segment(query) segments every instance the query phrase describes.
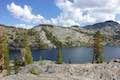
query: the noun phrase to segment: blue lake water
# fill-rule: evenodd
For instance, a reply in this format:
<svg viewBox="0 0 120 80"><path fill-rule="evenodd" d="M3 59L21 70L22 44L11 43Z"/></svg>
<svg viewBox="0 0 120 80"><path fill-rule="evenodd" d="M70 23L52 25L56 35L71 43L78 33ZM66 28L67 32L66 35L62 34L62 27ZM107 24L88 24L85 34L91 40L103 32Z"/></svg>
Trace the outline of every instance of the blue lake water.
<svg viewBox="0 0 120 80"><path fill-rule="evenodd" d="M82 47L84 48L63 48L62 51L62 56L63 62L68 63L68 62L75 63L85 63L92 62L93 53L93 49L91 48L86 48ZM51 49L39 50L37 49L35 50L36 49L32 50L32 52L33 60L36 61L40 59L40 57L45 58L43 59L49 60L56 61L57 57L57 49ZM111 59L120 58L120 48L112 47L105 47L104 50L104 61L110 61ZM16 55L20 58L21 57L20 52L21 51L15 51L11 50L10 53L10 59L12 60L14 59Z"/></svg>

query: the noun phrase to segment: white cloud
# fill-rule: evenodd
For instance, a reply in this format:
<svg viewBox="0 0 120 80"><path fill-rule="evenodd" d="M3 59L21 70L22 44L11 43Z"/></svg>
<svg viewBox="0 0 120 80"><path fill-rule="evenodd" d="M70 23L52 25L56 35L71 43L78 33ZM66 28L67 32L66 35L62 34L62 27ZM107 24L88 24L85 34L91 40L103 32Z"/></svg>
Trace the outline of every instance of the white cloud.
<svg viewBox="0 0 120 80"><path fill-rule="evenodd" d="M49 20L45 19L44 17L39 14L38 15L34 15L32 12L32 8L31 7L26 5L23 7L20 6L15 4L16 3L12 3L9 5L7 5L8 10L12 13L15 17L27 22L32 22L34 24L46 23L60 25L64 26L79 25L93 24L93 23L106 21L107 20L112 20L120 22L120 21L116 20L117 15L120 14L120 0L56 0L56 5L61 11L56 18L52 18Z"/></svg>
<svg viewBox="0 0 120 80"><path fill-rule="evenodd" d="M33 25L21 24L15 24L14 26L18 28L22 28L29 29L33 27Z"/></svg>
<svg viewBox="0 0 120 80"><path fill-rule="evenodd" d="M68 23L71 25L71 23L79 24L81 25L92 24L96 22L99 22L109 20L116 20L117 22L116 18L117 16L115 15L120 14L120 0L56 0L56 4L59 8L61 11L60 15L57 18L58 21L59 19L60 24L66 25L62 23L65 22L63 23L68 22L67 25L68 25Z"/></svg>
<svg viewBox="0 0 120 80"><path fill-rule="evenodd" d="M22 7L18 5L17 5L13 2L9 5L7 5L7 9L11 12L13 16L26 22L38 23L42 23L44 21L44 17L40 15L36 15L32 14L32 8L30 6L24 5L24 7Z"/></svg>

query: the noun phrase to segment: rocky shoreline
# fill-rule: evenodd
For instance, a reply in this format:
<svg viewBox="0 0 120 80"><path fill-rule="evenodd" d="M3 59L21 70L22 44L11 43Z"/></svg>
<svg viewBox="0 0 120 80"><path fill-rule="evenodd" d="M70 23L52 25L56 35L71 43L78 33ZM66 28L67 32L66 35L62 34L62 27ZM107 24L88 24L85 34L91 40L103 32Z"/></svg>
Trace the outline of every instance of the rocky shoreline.
<svg viewBox="0 0 120 80"><path fill-rule="evenodd" d="M55 64L55 62L50 61L34 62L33 64L25 66L26 67L22 67L18 74L15 74L7 76L3 75L5 74L4 70L3 73L0 73L0 80L120 80L120 60L118 59L113 61L112 61L108 63L105 62L101 64L93 64L89 63L85 64Z"/></svg>

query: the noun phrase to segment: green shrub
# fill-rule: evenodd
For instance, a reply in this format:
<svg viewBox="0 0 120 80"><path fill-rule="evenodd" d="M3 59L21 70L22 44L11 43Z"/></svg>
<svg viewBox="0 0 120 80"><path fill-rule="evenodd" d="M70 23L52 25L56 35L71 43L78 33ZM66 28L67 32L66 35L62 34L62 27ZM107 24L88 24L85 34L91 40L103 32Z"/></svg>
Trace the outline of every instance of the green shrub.
<svg viewBox="0 0 120 80"><path fill-rule="evenodd" d="M40 65L44 65L44 61L43 63L44 59L41 57L43 56L40 56L39 63Z"/></svg>
<svg viewBox="0 0 120 80"><path fill-rule="evenodd" d="M21 64L20 60L16 57L15 56L14 63L14 70L16 75L19 71L20 69L20 64Z"/></svg>
<svg viewBox="0 0 120 80"><path fill-rule="evenodd" d="M39 75L40 73L40 72L37 68L33 67L30 69L30 73L35 75Z"/></svg>
<svg viewBox="0 0 120 80"><path fill-rule="evenodd" d="M11 66L7 66L7 75L10 75L11 73Z"/></svg>

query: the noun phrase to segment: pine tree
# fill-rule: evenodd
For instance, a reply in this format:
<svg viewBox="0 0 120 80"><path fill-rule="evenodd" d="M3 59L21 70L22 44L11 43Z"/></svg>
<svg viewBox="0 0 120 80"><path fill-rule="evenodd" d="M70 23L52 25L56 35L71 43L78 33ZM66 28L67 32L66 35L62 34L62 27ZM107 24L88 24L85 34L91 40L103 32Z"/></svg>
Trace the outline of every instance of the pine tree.
<svg viewBox="0 0 120 80"><path fill-rule="evenodd" d="M8 44L8 40L5 34L4 29L0 30L2 31L0 37L0 52L1 60L1 64L3 64L5 69L7 69L7 73L10 74L10 70L9 61L9 53Z"/></svg>
<svg viewBox="0 0 120 80"><path fill-rule="evenodd" d="M22 48L22 50L24 57L25 64L32 64L33 60L32 58L32 54L30 48L28 47L24 47L26 48Z"/></svg>
<svg viewBox="0 0 120 80"><path fill-rule="evenodd" d="M103 40L102 33L101 35L100 31L97 31L94 36L94 51L93 58L93 62L100 63L104 62L103 61L103 45L102 44Z"/></svg>
<svg viewBox="0 0 120 80"><path fill-rule="evenodd" d="M33 61L32 57L32 53L28 43L28 37L27 33L25 33L23 42L24 46L25 47L21 48L22 54L23 52L25 64L31 64Z"/></svg>
<svg viewBox="0 0 120 80"><path fill-rule="evenodd" d="M3 36L4 32L3 34L3 28L0 28L0 69L2 72L3 67L2 67L4 63L3 52Z"/></svg>
<svg viewBox="0 0 120 80"><path fill-rule="evenodd" d="M57 64L62 64L62 53L61 48L58 48L57 59Z"/></svg>
<svg viewBox="0 0 120 80"><path fill-rule="evenodd" d="M7 73L10 74L10 70L9 61L9 54L8 43L6 35L4 38L3 46L3 50L4 62L4 66L7 70Z"/></svg>

